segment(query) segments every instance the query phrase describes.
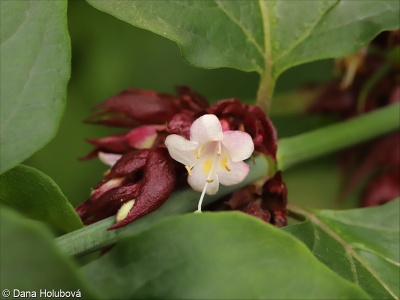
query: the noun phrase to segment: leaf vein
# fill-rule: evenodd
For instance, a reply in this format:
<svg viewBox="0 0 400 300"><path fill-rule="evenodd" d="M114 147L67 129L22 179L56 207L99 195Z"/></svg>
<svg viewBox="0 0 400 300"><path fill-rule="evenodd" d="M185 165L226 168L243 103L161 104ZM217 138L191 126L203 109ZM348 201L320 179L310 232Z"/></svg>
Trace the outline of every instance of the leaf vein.
<svg viewBox="0 0 400 300"><path fill-rule="evenodd" d="M250 43L254 45L257 50L262 57L264 56L264 54L261 46L256 40L249 30L238 20L223 7L220 3L216 2L215 1L216 4L225 15L236 25L240 28L248 39Z"/></svg>
<svg viewBox="0 0 400 300"><path fill-rule="evenodd" d="M292 211L301 215L303 215L310 219L314 224L324 231L341 245L345 250L347 254L351 254L353 258L357 259L364 268L374 277L391 296L395 299L399 299L397 296L384 281L380 278L378 274L376 274L375 270L366 263L362 257L360 257L353 247L345 240L326 224L315 215L304 210L298 207L292 205L288 205L288 208Z"/></svg>
<svg viewBox="0 0 400 300"><path fill-rule="evenodd" d="M275 59L275 63L282 59L284 57L292 53L294 49L295 49L306 39L311 35L313 31L320 23L330 10L337 5L340 1L340 0L333 5L329 7L321 14L319 18L317 18L311 26L297 39L291 47L282 52L280 56L279 56Z"/></svg>

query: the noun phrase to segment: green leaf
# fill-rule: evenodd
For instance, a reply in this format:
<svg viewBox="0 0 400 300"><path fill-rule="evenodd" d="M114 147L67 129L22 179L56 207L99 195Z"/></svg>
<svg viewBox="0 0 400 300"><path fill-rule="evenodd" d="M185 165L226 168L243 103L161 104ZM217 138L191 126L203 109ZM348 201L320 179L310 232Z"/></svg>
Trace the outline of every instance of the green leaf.
<svg viewBox="0 0 400 300"><path fill-rule="evenodd" d="M268 106L276 80L280 74L290 67L315 60L342 56L357 51L381 31L399 28L399 2L390 0L374 1L342 1L338 0L318 1L311 0L305 1L183 1L129 1L107 0L86 0L95 8L111 14L131 24L151 31L174 41L179 45L186 60L198 67L209 68L230 67L249 72L254 70L260 74L261 78L258 96L259 103Z"/></svg>
<svg viewBox="0 0 400 300"><path fill-rule="evenodd" d="M345 211L336 211L324 210L318 211L314 214L295 207L290 208L292 212L308 217L305 222L287 227L284 229L300 239L311 249L315 256L340 275L348 280L357 284L375 299L399 299L400 265L399 215L400 201L396 200L380 207L357 209Z"/></svg>
<svg viewBox="0 0 400 300"><path fill-rule="evenodd" d="M107 297L115 299L294 299L369 299L363 291L334 273L317 260L302 243L277 228L241 213L205 213L174 217L161 221L144 232L121 241L110 253L84 267L82 271L91 282L100 288Z"/></svg>
<svg viewBox="0 0 400 300"><path fill-rule="evenodd" d="M21 296L21 292L26 291L35 292L36 296L31 298L47 298L39 293L48 290L76 292L79 290L83 299L95 299L94 295L78 272L75 264L60 253L58 248L55 246L52 235L39 223L23 218L18 214L10 209L2 205L0 211L0 262L1 266L0 271L0 290L8 289L13 296L16 292L19 298L26 298Z"/></svg>
<svg viewBox="0 0 400 300"><path fill-rule="evenodd" d="M0 200L19 211L34 219L45 222L54 227L64 232L72 231L83 227L82 222L72 206L52 179L43 173L33 168L19 164L18 166L8 171L0 176Z"/></svg>
<svg viewBox="0 0 400 300"><path fill-rule="evenodd" d="M0 174L13 167L27 158L47 143L55 134L64 109L67 83L70 76L70 43L67 28L66 14L67 6L67 1L0 1L2 23L1 28L0 60L1 64L1 81L0 96L1 100L0 131L1 162L0 169Z"/></svg>

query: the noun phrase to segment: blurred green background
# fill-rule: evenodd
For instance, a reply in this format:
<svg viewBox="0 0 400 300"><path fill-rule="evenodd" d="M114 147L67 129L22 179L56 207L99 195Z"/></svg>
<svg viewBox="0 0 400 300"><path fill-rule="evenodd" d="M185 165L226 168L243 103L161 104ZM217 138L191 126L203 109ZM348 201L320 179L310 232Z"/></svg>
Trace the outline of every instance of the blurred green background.
<svg viewBox="0 0 400 300"><path fill-rule="evenodd" d="M221 99L235 97L250 103L254 101L259 79L257 74L228 69L205 70L192 67L184 61L176 44L151 32L136 28L112 16L96 10L84 1L69 1L68 21L72 47L72 76L69 84L66 110L57 135L49 144L25 162L51 176L60 187L69 200L75 205L86 200L92 187L100 180L107 167L95 159L82 162L76 159L87 154L93 148L83 140L89 137L95 138L122 131L119 129L83 124L83 120L90 115L92 107L124 89L132 87L172 93L176 85L187 85L213 102ZM318 208L329 208L334 207L340 184L334 156L301 165L283 174L289 189L289 201ZM279 107L280 115L271 115L280 137L288 136L312 129L333 121L322 117L282 115L281 111L285 109L287 95L297 87L309 82L322 83L332 79L333 60L326 60L296 67L286 72L278 81L274 106Z"/></svg>

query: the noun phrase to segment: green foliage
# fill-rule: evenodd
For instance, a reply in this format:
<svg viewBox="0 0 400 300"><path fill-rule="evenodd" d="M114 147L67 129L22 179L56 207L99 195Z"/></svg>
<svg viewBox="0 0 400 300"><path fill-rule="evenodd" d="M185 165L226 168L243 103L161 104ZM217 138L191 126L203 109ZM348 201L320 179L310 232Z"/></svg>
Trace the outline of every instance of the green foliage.
<svg viewBox="0 0 400 300"><path fill-rule="evenodd" d="M194 211L200 193L180 189L158 210L118 230L105 231L114 221L114 216L84 228L72 206L52 179L38 170L19 164L49 142L57 131L63 110L70 70L70 47L65 0L59 1L1 1L1 63L0 170L1 288L37 291L41 289L80 290L84 299L96 298L86 283L93 283L106 298L191 298L346 299L399 299L399 201L378 208L343 211L307 211L291 206L290 211L306 218L304 222L279 230L243 214L223 213L166 217ZM257 94L257 103L268 110L278 77L277 115L272 117L280 135L278 162L288 180L289 202L323 208L336 206L341 179L335 171L336 165L331 157L301 165L290 174L286 170L297 164L397 129L399 106L392 106L349 121L304 133L332 122L335 118L301 115L317 93L293 92L294 87L309 81L321 84L331 79L332 60L288 69L298 65L322 59L339 57L359 50L381 31L399 28L399 2L390 0L374 1L315 0L293 1L196 1L141 1L87 0L91 5L109 14L100 13L82 1L69 1L69 29L72 37L74 77L69 88L69 110L56 141L28 162L52 175L75 205L88 195L90 185L100 178L105 169L94 162L78 167L75 157L84 155L87 149L81 141L84 136L100 136L112 132L85 128L79 122L89 114L89 107L128 87L146 88L171 93L173 85L187 84L211 100L233 97L252 103L257 87L257 72L261 79ZM242 187L268 175L275 168L263 157L257 157L249 175L241 185L222 188L217 195L206 197L206 205ZM63 255L80 256L113 244L117 247L82 268L80 275L76 265ZM57 230L68 233L54 240L43 225L26 217L44 222ZM174 41L179 46L184 58L193 66L183 65ZM151 31L167 39L133 28L129 24ZM206 68L231 68L238 69L197 70L191 66Z"/></svg>
<svg viewBox="0 0 400 300"><path fill-rule="evenodd" d="M399 299L399 285L400 248L399 211L400 199L380 207L342 211L323 210L312 213L297 208L290 208L295 212L303 215L308 219L304 222L284 228L284 230L291 233L305 243L314 254L318 258L338 274L361 287L375 299Z"/></svg>
<svg viewBox="0 0 400 300"><path fill-rule="evenodd" d="M366 2L333 0L329 1L172 1L132 1L88 0L90 4L103 11L111 14L133 25L153 31L178 43L186 59L198 67L207 68L230 67L246 71L255 71L261 74L270 70L266 68L266 64L273 65L272 72L275 79L285 70L298 64L329 57L337 57L357 51L382 30L394 29L398 27L398 19L399 3L395 1L370 1Z"/></svg>
<svg viewBox="0 0 400 300"><path fill-rule="evenodd" d="M129 299L253 299L303 299L307 298L324 299L367 299L368 297L362 290L342 279L319 262L304 245L275 227L240 213L214 213L216 214L188 215L166 219L137 235L121 241L111 253L83 268L83 273L90 282L99 287L108 298Z"/></svg>
<svg viewBox="0 0 400 300"><path fill-rule="evenodd" d="M35 221L28 220L10 209L2 205L0 211L0 248L1 252L0 259L1 268L0 271L0 290L7 289L13 293L14 289L25 291L36 292L36 297L39 298L40 292L46 290L50 291L54 290L73 291L75 292L79 290L83 299L95 299L93 292L82 282L82 278L76 271L77 267L69 258L63 257L59 250L54 244L52 235L40 224Z"/></svg>
<svg viewBox="0 0 400 300"><path fill-rule="evenodd" d="M55 135L63 112L67 85L70 75L70 46L66 18L66 1L1 1L1 41L0 48L1 70L1 82L0 95L1 101L0 134L1 156L0 173L4 172L26 159L43 146Z"/></svg>
<svg viewBox="0 0 400 300"><path fill-rule="evenodd" d="M381 31L399 27L399 2L390 0L380 1L342 1L338 0L324 1L226 1L219 0L211 1L130 1L106 0L87 0L90 4L131 24L154 32L178 43L185 58L196 66L204 68L233 67L246 72L255 71L261 75L261 79L258 97L260 105L268 107L274 86L276 80L284 71L293 66L319 59L342 56L357 51Z"/></svg>
<svg viewBox="0 0 400 300"><path fill-rule="evenodd" d="M20 165L8 171L0 176L0 200L31 218L45 222L49 225L63 232L69 232L81 228L83 225L79 217L72 206L65 197L59 188L50 177L35 169L24 165Z"/></svg>

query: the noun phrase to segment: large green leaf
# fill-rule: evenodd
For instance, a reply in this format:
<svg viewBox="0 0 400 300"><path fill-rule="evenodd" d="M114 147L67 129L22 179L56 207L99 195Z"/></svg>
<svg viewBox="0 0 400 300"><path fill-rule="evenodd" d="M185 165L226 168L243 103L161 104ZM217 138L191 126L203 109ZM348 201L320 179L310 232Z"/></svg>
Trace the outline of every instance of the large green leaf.
<svg viewBox="0 0 400 300"><path fill-rule="evenodd" d="M33 168L19 164L18 166L8 171L0 176L0 200L10 206L34 219L42 221L64 232L72 231L83 227L82 222L72 206L52 179L43 173Z"/></svg>
<svg viewBox="0 0 400 300"><path fill-rule="evenodd" d="M159 222L146 231L121 241L110 253L84 267L82 271L86 277L102 291L107 297L115 299L309 299L369 299L361 289L341 278L317 260L303 244L284 232L270 225L241 213L206 213L173 217Z"/></svg>
<svg viewBox="0 0 400 300"><path fill-rule="evenodd" d="M400 207L400 201L398 200L380 207L342 211L321 210L313 214L298 208L292 208L293 212L303 215L308 218L305 222L284 228L303 241L321 261L344 278L359 285L375 299L399 299L400 247L399 217Z"/></svg>
<svg viewBox="0 0 400 300"><path fill-rule="evenodd" d="M38 298L42 299L47 298L42 293L46 291L80 292L83 299L95 299L92 291L83 280L72 261L63 256L55 245L52 235L40 224L35 221L24 219L18 214L10 209L2 205L0 211L0 266L0 289L5 297L4 290L8 289L12 295L10 298L14 299L13 295L18 295L14 298L29 298L20 293L28 291L37 293L33 298ZM53 296L48 298L66 298Z"/></svg>
<svg viewBox="0 0 400 300"><path fill-rule="evenodd" d="M205 68L231 67L246 71L257 71L261 76L259 98L265 93L271 93L276 79L284 70L299 64L319 59L342 56L357 51L381 31L399 28L399 2L390 0L372 1L346 1L336 0L316 1L312 0L296 1L232 1L228 0L198 1L183 0L179 1L130 1L108 0L86 0L94 7L111 14L131 24L154 32L178 43L185 58L194 65Z"/></svg>
<svg viewBox="0 0 400 300"><path fill-rule="evenodd" d="M1 149L0 158L0 174L26 159L44 145L55 135L64 107L67 83L70 75L70 45L66 19L66 1L35 1L1 1L1 40L0 49L1 75L0 145Z"/></svg>

